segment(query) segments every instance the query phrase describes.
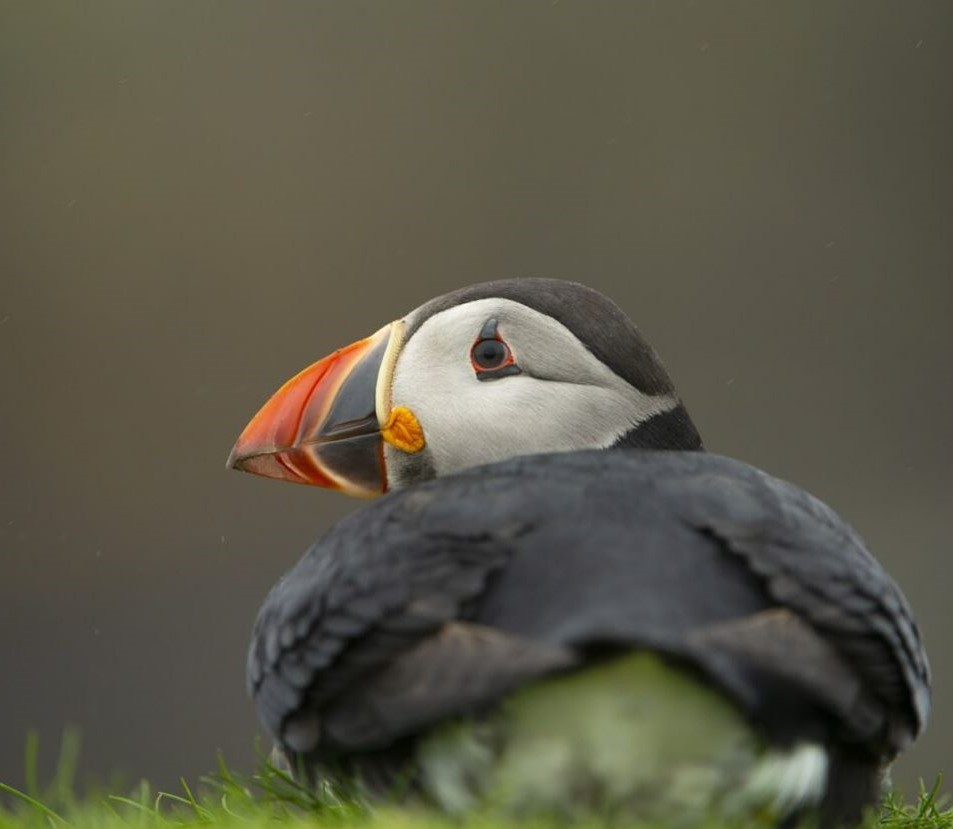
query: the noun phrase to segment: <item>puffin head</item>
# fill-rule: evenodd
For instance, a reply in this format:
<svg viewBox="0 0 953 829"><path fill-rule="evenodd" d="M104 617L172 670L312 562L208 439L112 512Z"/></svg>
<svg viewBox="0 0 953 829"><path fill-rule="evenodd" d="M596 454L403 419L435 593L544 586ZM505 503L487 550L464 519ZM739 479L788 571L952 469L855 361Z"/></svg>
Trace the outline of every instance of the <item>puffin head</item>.
<svg viewBox="0 0 953 829"><path fill-rule="evenodd" d="M318 361L285 383L265 404L240 435L228 459L228 466L269 477L338 489L352 495L371 496L418 481L525 454L620 447L689 450L701 449L701 440L658 357L633 324L610 299L580 284L549 279L513 279L478 284L435 298L373 334Z"/></svg>

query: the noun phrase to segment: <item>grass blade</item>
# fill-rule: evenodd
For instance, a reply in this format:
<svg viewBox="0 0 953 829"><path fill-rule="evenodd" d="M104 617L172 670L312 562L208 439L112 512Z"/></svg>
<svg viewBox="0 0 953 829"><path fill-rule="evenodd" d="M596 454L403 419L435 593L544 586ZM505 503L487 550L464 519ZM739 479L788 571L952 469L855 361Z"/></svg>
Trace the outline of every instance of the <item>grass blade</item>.
<svg viewBox="0 0 953 829"><path fill-rule="evenodd" d="M4 792L26 803L50 819L62 825L69 826L69 822L52 809L36 798L32 797L28 794L4 783L0 782L0 791Z"/></svg>

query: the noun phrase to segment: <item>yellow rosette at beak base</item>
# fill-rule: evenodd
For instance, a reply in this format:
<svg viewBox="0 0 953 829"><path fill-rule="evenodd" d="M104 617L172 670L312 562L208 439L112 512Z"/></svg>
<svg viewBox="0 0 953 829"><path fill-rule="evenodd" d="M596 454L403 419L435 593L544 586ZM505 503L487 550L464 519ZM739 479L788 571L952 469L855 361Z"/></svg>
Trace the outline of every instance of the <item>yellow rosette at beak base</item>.
<svg viewBox="0 0 953 829"><path fill-rule="evenodd" d="M386 423L381 429L381 435L387 443L402 451L412 454L421 451L426 445L421 425L414 414L408 407L398 406L391 410Z"/></svg>

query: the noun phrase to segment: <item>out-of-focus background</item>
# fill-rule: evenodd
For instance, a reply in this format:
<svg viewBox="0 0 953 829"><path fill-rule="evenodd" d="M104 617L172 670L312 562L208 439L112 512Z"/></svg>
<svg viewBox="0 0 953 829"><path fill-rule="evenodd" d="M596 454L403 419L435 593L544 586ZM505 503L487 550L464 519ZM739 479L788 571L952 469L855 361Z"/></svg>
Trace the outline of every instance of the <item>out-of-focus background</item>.
<svg viewBox="0 0 953 829"><path fill-rule="evenodd" d="M27 731L36 728L48 756L68 723L83 729L85 776L121 769L167 786L213 768L217 748L235 765L251 765L257 723L244 692L244 655L252 620L267 589L320 531L360 505L335 494L238 475L223 468L232 441L263 400L296 370L448 289L501 276L548 275L581 280L615 297L661 351L711 450L742 458L811 489L852 521L903 587L919 616L935 669L935 715L927 735L900 764L896 778L907 786L953 765L953 657L947 644L953 583L953 7L947 2L525 2L197 2L186 0L21 1L0 5L0 780L18 783Z"/></svg>

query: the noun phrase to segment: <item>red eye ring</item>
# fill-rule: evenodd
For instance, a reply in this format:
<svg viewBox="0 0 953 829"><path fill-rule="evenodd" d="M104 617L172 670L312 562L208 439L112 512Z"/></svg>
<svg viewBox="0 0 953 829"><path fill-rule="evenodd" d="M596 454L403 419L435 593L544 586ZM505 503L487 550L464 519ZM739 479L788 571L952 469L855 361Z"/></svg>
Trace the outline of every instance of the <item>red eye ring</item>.
<svg viewBox="0 0 953 829"><path fill-rule="evenodd" d="M498 338L485 338L476 340L471 349L471 365L477 373L496 371L516 363L509 347L505 342Z"/></svg>
<svg viewBox="0 0 953 829"><path fill-rule="evenodd" d="M472 345L470 355L472 367L478 380L493 380L522 373L509 346L498 334L498 321L494 318L490 318L483 326L479 335Z"/></svg>

